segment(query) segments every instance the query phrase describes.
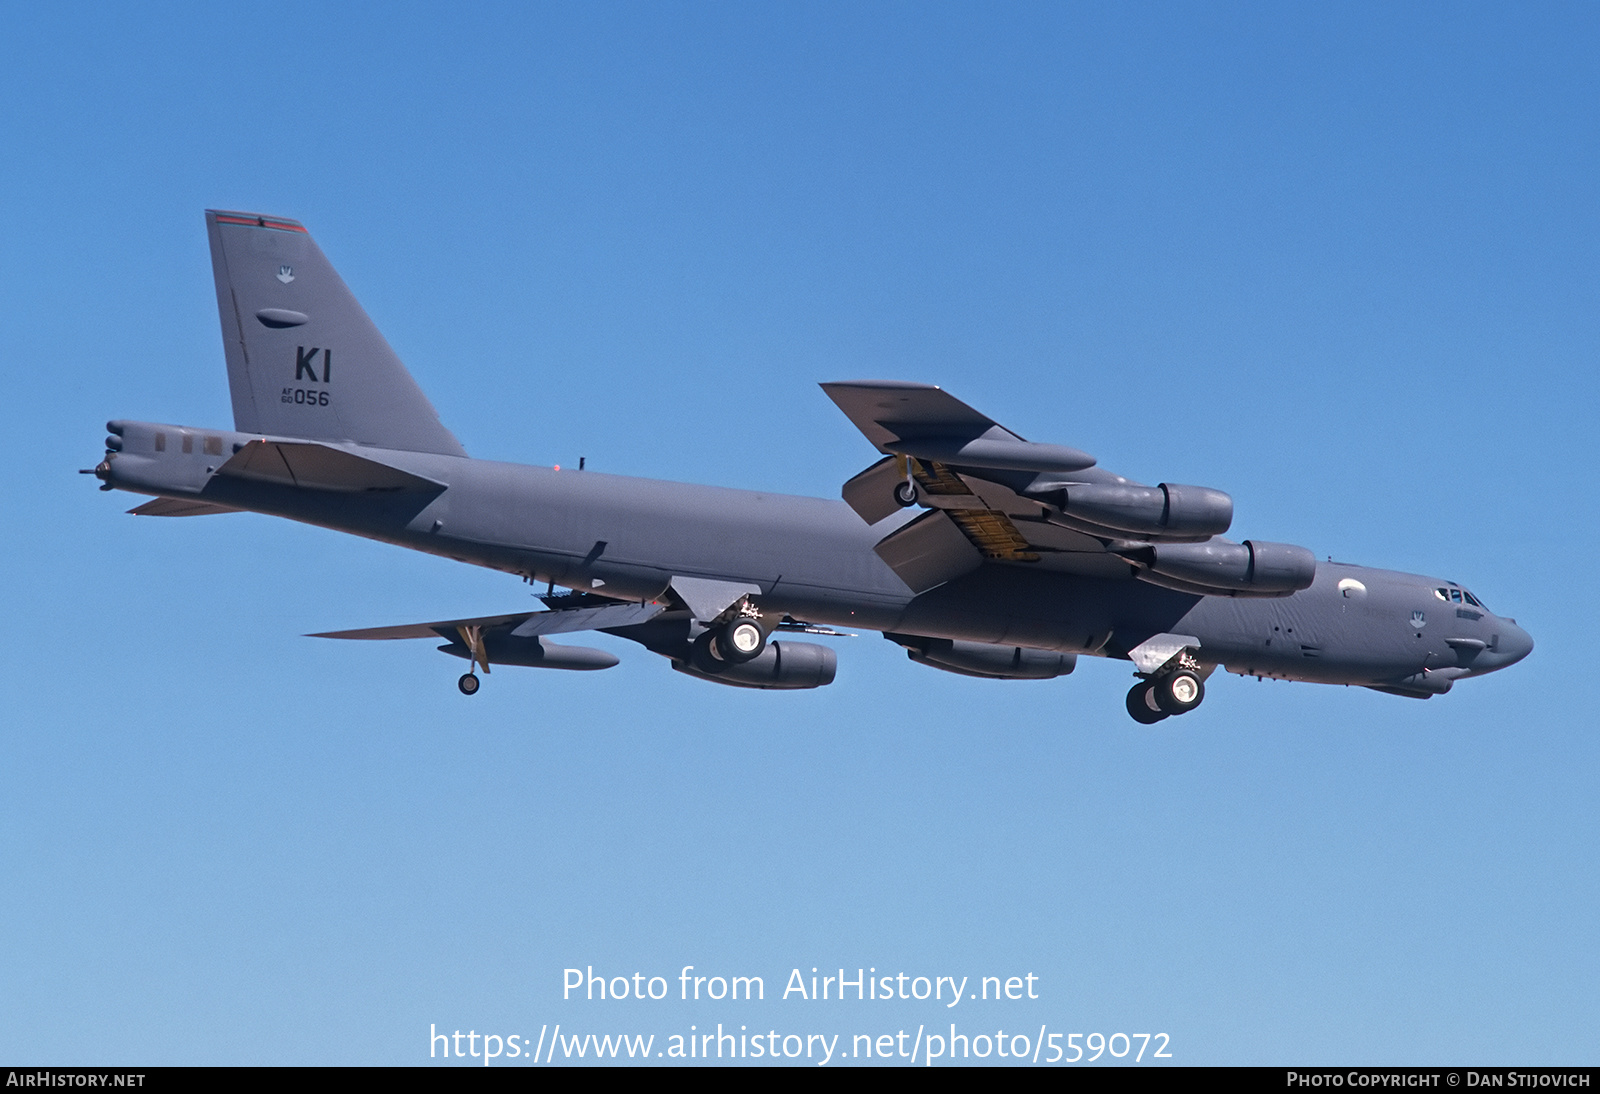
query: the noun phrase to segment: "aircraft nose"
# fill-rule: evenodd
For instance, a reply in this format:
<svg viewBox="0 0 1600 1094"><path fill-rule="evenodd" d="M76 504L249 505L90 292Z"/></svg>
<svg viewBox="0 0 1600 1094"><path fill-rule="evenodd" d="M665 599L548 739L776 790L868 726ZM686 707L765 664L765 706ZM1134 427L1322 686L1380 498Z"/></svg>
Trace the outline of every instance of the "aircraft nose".
<svg viewBox="0 0 1600 1094"><path fill-rule="evenodd" d="M1505 621L1506 629L1501 632L1498 650L1501 660L1499 667L1505 667L1516 663L1525 658L1532 651L1534 644L1532 637L1521 627L1510 621Z"/></svg>

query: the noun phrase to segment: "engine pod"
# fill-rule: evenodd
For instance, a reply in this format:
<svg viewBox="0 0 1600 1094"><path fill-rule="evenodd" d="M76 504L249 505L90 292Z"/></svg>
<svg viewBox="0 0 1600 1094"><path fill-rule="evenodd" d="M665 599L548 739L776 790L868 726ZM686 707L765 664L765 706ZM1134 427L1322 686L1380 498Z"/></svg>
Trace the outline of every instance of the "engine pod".
<svg viewBox="0 0 1600 1094"><path fill-rule="evenodd" d="M1059 651L967 641L890 634L885 636L905 647L910 660L944 671L963 675L995 679L1051 679L1071 673L1076 668L1076 655Z"/></svg>
<svg viewBox="0 0 1600 1094"><path fill-rule="evenodd" d="M1108 483L1067 484L1061 490L1061 509L1068 515L1108 528L1142 535L1161 536L1206 536L1223 534L1232 525L1233 505L1231 497L1224 492L1208 488L1165 483L1156 487Z"/></svg>
<svg viewBox="0 0 1600 1094"><path fill-rule="evenodd" d="M1311 551L1299 546L1250 540L1240 544L1221 541L1187 544L1158 544L1146 549L1150 572L1207 589L1264 593L1288 593L1309 587L1315 579L1316 561Z"/></svg>
<svg viewBox="0 0 1600 1094"><path fill-rule="evenodd" d="M706 680L727 685L763 689L795 690L816 688L832 683L836 675L837 657L832 649L814 643L794 642L773 642L759 655L750 661L730 665L714 675L701 672L686 662L675 660L671 664L675 670Z"/></svg>

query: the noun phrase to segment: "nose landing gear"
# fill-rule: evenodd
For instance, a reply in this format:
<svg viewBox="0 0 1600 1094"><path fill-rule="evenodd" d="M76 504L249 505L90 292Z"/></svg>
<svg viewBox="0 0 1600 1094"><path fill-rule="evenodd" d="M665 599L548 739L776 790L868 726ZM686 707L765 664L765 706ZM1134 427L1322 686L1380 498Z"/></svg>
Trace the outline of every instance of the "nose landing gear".
<svg viewBox="0 0 1600 1094"><path fill-rule="evenodd" d="M478 692L480 685L480 679L474 674L470 672L461 676L458 681L458 688L463 695L471 696Z"/></svg>

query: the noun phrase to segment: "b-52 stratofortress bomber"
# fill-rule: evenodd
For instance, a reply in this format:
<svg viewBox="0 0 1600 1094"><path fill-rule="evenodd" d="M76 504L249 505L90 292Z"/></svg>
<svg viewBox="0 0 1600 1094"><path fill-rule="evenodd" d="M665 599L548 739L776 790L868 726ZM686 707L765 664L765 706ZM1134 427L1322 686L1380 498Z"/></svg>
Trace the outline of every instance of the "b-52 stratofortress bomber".
<svg viewBox="0 0 1600 1094"><path fill-rule="evenodd" d="M548 588L541 611L324 633L338 639L443 639L440 649L470 663L457 686L471 696L494 665L595 671L618 664L610 652L553 642L551 636L594 630L633 640L699 680L758 689L811 689L834 681L836 652L793 635L837 635L836 627L878 631L925 667L994 680L1047 679L1070 674L1082 654L1129 661L1135 672L1126 710L1144 725L1196 709L1217 666L1240 675L1360 686L1424 700L1529 655L1532 638L1457 582L1323 561L1301 546L1227 538L1234 502L1220 490L1177 484L1142 485L1100 468L1093 456L1069 447L1027 441L934 385L860 380L821 385L881 457L842 486L842 502L470 459L301 223L279 217L211 210L206 216L234 416L234 430L112 420L97 475L105 488L155 496L130 511L145 516L190 516L245 511L274 515L507 572Z"/></svg>

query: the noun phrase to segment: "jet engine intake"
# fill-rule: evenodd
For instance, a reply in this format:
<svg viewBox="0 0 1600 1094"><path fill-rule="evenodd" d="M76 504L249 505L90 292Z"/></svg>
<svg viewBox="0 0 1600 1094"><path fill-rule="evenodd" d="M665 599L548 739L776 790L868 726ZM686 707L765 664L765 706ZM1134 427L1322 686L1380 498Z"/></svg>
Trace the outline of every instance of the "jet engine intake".
<svg viewBox="0 0 1600 1094"><path fill-rule="evenodd" d="M1250 540L1240 544L1223 541L1201 543L1177 544L1157 544L1139 551L1148 563L1150 579L1155 584L1165 584L1159 578L1173 579L1174 587L1193 586L1202 590L1237 591L1266 595L1285 595L1309 587L1316 577L1316 561L1311 551L1299 546Z"/></svg>
<svg viewBox="0 0 1600 1094"><path fill-rule="evenodd" d="M905 647L910 660L944 671L969 676L996 679L1050 679L1071 673L1076 665L1076 654L1041 649L886 633L885 637Z"/></svg>

